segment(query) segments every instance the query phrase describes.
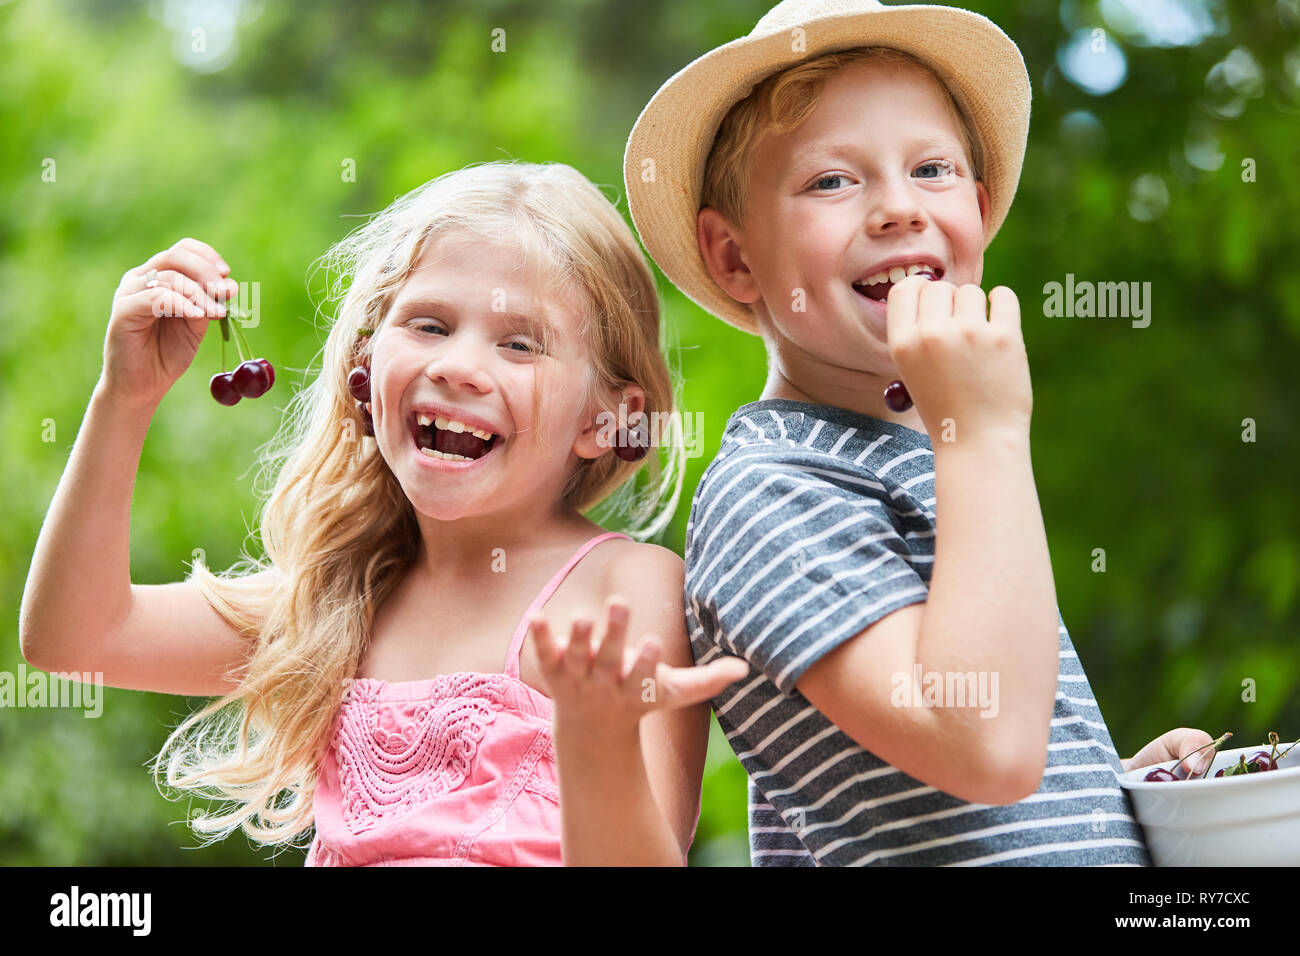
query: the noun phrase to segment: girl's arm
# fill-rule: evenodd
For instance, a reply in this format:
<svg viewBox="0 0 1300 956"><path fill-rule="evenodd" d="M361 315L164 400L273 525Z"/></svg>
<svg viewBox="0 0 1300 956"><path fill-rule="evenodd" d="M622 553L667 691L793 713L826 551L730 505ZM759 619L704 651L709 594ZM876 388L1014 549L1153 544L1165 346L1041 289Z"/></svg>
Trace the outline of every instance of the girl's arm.
<svg viewBox="0 0 1300 956"><path fill-rule="evenodd" d="M613 594L605 604L602 633L593 640L593 622L576 620L567 645L552 639L543 614L533 614L533 632L547 685L555 702L554 730L561 789L563 859L566 865L683 865L697 820L708 732L708 699L750 671L743 659L728 657L700 668L692 667L682 602L682 561L665 548L649 545L636 548L610 569ZM647 638L626 646L627 632Z"/></svg>

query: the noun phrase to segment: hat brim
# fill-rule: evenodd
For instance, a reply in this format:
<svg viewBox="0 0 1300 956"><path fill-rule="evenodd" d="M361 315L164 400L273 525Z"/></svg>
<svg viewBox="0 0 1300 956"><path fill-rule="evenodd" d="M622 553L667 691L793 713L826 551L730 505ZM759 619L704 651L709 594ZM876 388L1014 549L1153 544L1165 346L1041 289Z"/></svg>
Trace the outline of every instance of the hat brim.
<svg viewBox="0 0 1300 956"><path fill-rule="evenodd" d="M933 69L973 125L984 155L983 179L990 195L990 223L984 238L986 247L1006 217L1019 179L1028 132L1031 89L1023 58L1014 42L986 17L954 7L910 5L809 19L796 26L804 32L798 44L791 29L736 39L698 58L665 82L641 113L629 137L624 158L624 177L630 212L646 250L673 284L705 310L752 335L759 332L751 310L725 293L710 276L698 249L696 228L705 165L719 126L729 110L766 77L818 55L865 46L887 46L910 53Z"/></svg>

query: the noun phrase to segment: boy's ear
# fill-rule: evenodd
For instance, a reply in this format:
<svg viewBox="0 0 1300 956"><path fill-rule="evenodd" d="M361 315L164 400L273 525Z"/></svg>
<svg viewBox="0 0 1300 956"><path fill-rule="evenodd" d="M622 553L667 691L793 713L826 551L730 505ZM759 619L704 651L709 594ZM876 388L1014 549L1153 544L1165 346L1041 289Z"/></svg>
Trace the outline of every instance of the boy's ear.
<svg viewBox="0 0 1300 956"><path fill-rule="evenodd" d="M619 427L635 427L645 409L645 392L639 385L630 384L622 387L621 394L616 390L608 396L612 411L597 404L585 426L576 439L572 450L580 457L591 459L597 458L614 448Z"/></svg>
<svg viewBox="0 0 1300 956"><path fill-rule="evenodd" d="M978 199L982 221L984 234L987 236L991 219L991 201L986 185L981 181L977 181L976 186Z"/></svg>
<svg viewBox="0 0 1300 956"><path fill-rule="evenodd" d="M702 258L712 278L726 293L739 302L748 304L756 301L761 297L753 275L743 257L738 231L719 211L711 207L704 207L697 215L697 241Z"/></svg>

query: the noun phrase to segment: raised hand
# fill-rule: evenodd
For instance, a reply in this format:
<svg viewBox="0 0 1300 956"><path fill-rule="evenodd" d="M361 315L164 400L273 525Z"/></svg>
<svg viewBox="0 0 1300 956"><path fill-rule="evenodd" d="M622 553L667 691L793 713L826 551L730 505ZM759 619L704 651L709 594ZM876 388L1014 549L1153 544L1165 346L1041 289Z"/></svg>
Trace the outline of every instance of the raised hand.
<svg viewBox="0 0 1300 956"><path fill-rule="evenodd" d="M627 646L628 606L622 595L608 597L604 611L605 624L601 636L593 641L593 622L585 618L574 619L567 642L557 641L543 612L533 612L528 616L529 630L537 648L543 680L555 706L556 717L593 730L624 730L652 711L680 708L709 700L727 686L749 674L749 667L743 659L729 656L698 667L674 667L661 662L662 648L656 635L647 634L638 649Z"/></svg>
<svg viewBox="0 0 1300 956"><path fill-rule="evenodd" d="M890 289L887 308L888 345L895 364L930 435L941 435L949 421L955 425L956 440L990 431L1012 430L1027 437L1032 405L1032 392L1017 297L1008 287L996 287L987 295L975 284L961 286L916 275L905 278Z"/></svg>
<svg viewBox="0 0 1300 956"><path fill-rule="evenodd" d="M238 288L228 277L229 270L219 254L206 243L187 237L125 273L115 293L104 348L103 384L116 399L132 404L155 406L191 364L210 322L226 316L226 309L217 299L228 299ZM157 284L150 285L151 272Z"/></svg>

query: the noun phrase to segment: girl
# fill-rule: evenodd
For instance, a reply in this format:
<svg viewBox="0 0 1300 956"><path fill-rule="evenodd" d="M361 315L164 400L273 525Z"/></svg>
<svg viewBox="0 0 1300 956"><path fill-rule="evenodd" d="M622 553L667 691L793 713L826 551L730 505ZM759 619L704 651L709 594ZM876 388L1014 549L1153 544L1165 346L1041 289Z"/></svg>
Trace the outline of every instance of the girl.
<svg viewBox="0 0 1300 956"><path fill-rule="evenodd" d="M175 729L154 764L170 786L231 800L221 812L195 818L195 830L216 840L241 827L260 843L291 844L315 829L308 865L683 863L697 820L711 696L748 672L736 657L693 669L684 626L682 560L666 549L602 529L582 514L622 486L643 538L662 530L680 494L682 448L675 440L665 475L642 429L613 428L673 410L672 382L660 347L657 297L650 272L627 225L594 186L568 166L497 163L446 174L401 198L326 255L343 298L324 349L324 370L291 402L281 436L264 463L278 471L260 523L267 560L219 577L197 563L184 583L131 586L128 557L129 501L145 430L161 398L191 362L208 325L236 287L216 250L187 238L124 275L109 322L103 373L41 534L24 597L21 632L27 660L44 668L100 671L109 686L218 697ZM638 505L630 477L648 465L649 491Z"/></svg>

